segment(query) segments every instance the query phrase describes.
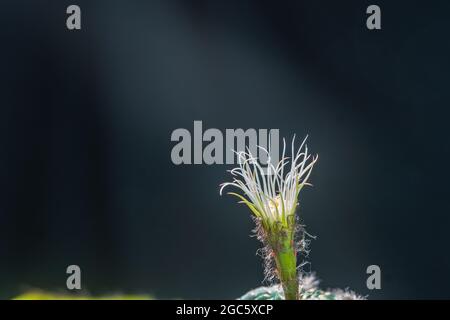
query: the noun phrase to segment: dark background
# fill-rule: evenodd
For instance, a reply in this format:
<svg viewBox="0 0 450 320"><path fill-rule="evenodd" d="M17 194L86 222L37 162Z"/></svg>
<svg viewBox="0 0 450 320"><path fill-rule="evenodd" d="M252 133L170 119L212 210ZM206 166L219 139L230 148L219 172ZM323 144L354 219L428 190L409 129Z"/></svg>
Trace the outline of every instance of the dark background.
<svg viewBox="0 0 450 320"><path fill-rule="evenodd" d="M313 187L303 192L301 216L309 232L318 237L311 243L310 267L322 280L322 287L349 287L372 298L450 298L449 171L450 156L448 124L450 53L449 1L184 1L11 1L0 2L0 297L8 298L32 286L56 291L65 289L66 266L77 263L82 269L82 288L91 293L149 293L161 298L234 298L261 284L263 277L260 259L254 255L260 243L249 237L253 224L248 210L229 197L219 197L218 184L229 179L225 165L172 165L170 133L177 128L193 129L193 120L202 120L205 128L279 128L282 136L310 134L309 147L321 157L312 177ZM66 30L66 6L77 3L82 9L82 31ZM377 3L382 9L382 31L369 31L366 27L366 7ZM366 287L366 268L375 263L382 269L382 290L369 291Z"/></svg>

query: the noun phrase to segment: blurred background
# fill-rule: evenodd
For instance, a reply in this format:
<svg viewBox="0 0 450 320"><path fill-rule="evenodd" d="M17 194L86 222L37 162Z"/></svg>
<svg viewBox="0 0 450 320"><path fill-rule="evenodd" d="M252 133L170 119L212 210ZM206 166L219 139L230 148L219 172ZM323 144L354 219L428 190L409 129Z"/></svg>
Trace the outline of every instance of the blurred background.
<svg viewBox="0 0 450 320"><path fill-rule="evenodd" d="M322 280L322 287L348 287L373 299L450 298L449 171L450 151L448 124L450 53L449 1L291 1L82 1L39 1L3 0L0 5L0 298L9 298L29 288L65 290L67 265L76 264L82 268L82 288L88 293L149 293L159 298L232 299L261 284L263 277L262 260L254 255L260 243L250 237L253 226L248 209L229 197L219 197L219 184L228 180L227 165L174 165L171 161L171 131L181 127L193 132L193 120L202 120L204 128L278 128L284 137L309 135L309 148L320 157L311 179L314 186L301 194L302 207L300 215L309 232L317 237L311 244L308 268ZM372 3L382 7L382 31L369 31L366 27L366 7ZM382 289L370 291L366 286L366 267L373 264L382 267ZM66 9L71 3L81 6L81 31L69 31L66 27Z"/></svg>

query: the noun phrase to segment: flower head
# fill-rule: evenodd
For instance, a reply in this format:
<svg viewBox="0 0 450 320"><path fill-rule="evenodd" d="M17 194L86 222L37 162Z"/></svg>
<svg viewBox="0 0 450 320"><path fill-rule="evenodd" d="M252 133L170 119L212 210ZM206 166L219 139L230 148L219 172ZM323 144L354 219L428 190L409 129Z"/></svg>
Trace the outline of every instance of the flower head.
<svg viewBox="0 0 450 320"><path fill-rule="evenodd" d="M249 207L252 212L261 222L266 229L278 224L287 228L293 219L298 202L298 196L300 191L305 185L309 185L308 180L311 173L312 169L318 158L309 154L305 138L296 152L295 149L295 135L291 145L291 157L286 156L286 142L283 138L283 150L281 159L275 164L270 155L270 151L260 146L257 147L267 154L267 167L265 171L256 157L249 150L237 152L239 166L229 171L234 177L232 182L222 183L220 191L221 195L225 187L233 186L242 192L240 193L229 192L229 194L236 196Z"/></svg>
<svg viewBox="0 0 450 320"><path fill-rule="evenodd" d="M297 232L295 213L298 203L299 193L303 186L308 185L308 180L317 158L308 154L308 149L304 140L299 148L295 152L295 135L291 145L291 157L286 157L286 143L283 138L283 150L281 160L275 163L270 156L270 151L260 146L258 148L267 154L267 170L265 171L260 164L256 155L252 155L249 150L237 152L240 165L230 171L234 178L232 182L222 183L220 194L228 185L237 188L241 193L229 192L248 206L256 218L257 226L255 230L258 239L262 241L265 246L262 250L265 266L266 280L276 277L280 280L286 300L296 299L300 297L298 282L297 263L297 252L298 248L302 249L302 242L296 244L296 230Z"/></svg>

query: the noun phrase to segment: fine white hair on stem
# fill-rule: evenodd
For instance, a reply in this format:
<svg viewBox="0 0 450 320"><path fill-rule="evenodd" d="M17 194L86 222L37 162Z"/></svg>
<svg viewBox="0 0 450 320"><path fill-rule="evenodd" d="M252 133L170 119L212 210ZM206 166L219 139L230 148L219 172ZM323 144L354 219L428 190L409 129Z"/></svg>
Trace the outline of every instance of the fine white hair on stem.
<svg viewBox="0 0 450 320"><path fill-rule="evenodd" d="M281 159L276 164L270 156L270 147L268 150L261 146L256 149L267 154L267 171L266 173L258 160L257 155L253 155L250 150L235 152L238 159L238 167L229 171L233 177L233 181L221 184L220 192L221 196L225 187L234 187L241 191L240 193L229 192L229 194L236 196L252 210L253 214L264 221L271 222L282 222L286 223L288 217L294 214L297 203L300 190L306 185L310 185L308 181L314 165L319 157L308 154L308 148L306 144L307 136L296 151L295 146L295 134L291 143L291 157L286 157L286 142L283 138L283 147Z"/></svg>

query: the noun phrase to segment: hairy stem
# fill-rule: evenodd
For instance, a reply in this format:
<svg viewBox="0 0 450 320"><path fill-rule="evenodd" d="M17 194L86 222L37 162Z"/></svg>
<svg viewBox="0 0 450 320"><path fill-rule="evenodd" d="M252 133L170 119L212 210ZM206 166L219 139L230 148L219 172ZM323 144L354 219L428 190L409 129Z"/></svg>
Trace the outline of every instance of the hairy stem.
<svg viewBox="0 0 450 320"><path fill-rule="evenodd" d="M297 300L299 296L298 291L299 284L298 282L296 260L297 260L295 248L291 237L286 237L281 241L280 245L274 252L274 257L279 279L281 283L284 293L286 300Z"/></svg>

